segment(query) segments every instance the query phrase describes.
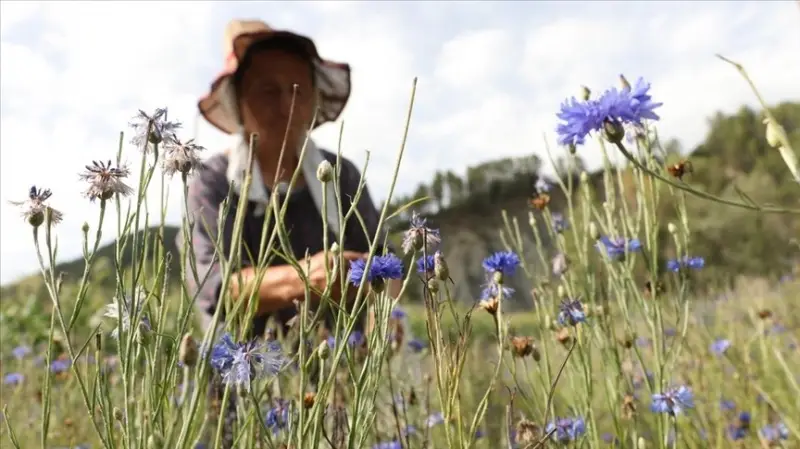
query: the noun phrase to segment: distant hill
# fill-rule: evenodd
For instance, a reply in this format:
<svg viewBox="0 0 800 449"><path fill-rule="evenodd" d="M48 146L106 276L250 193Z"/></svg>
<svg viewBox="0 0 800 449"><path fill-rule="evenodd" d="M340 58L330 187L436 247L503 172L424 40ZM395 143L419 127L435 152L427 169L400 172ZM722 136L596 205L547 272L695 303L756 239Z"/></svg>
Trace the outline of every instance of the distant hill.
<svg viewBox="0 0 800 449"><path fill-rule="evenodd" d="M431 183L420 185L414 194L399 198L389 207L395 211L403 204L419 198L431 198L413 207L428 217L433 225L440 228L444 239L443 248L453 278L459 280L454 296L463 300L475 299L483 281L480 262L490 252L505 249L498 231L503 227L501 211L506 210L510 220L517 219L524 244L531 252L535 245L533 232L528 225L529 200L541 166L539 159L532 155L522 158L493 161L469 168L466 179L462 179L450 172L437 173ZM800 189L791 179L778 152L767 145L760 113L745 107L732 115L718 114L709 119L709 131L704 142L686 155L675 140L663 143L665 163L688 157L694 169L686 180L704 191L738 200L737 188L747 192L757 202L799 207ZM687 196L686 205L692 229L692 252L706 258L709 276L730 277L739 275L777 277L791 270L800 258L800 220L786 215L764 215L711 203ZM772 108L796 148L800 148L800 103L787 102ZM178 250L175 244L178 228L170 225L164 229L165 249L173 253L171 276L173 283L178 279ZM37 275L2 288L2 295L35 290L42 284ZM79 259L57 265L57 271L65 273L68 280L78 280L83 273L84 261ZM677 201L665 194L658 215L663 222L676 220ZM596 202L605 201L602 172L590 174ZM407 211L391 222L395 240L406 226L409 215ZM511 285L526 296L533 286L530 281L517 276ZM554 211L561 211L567 202L562 194L553 192L550 208ZM625 181L626 189L620 199L627 200L635 207L636 193L631 182ZM115 249L113 244L100 248L99 256L113 262ZM664 257L670 256L671 238L664 229L660 247L665 248ZM524 256L542 273L550 272L547 267L536 266L539 256L532 252ZM539 218L537 225L541 235L546 235L544 222ZM568 174L561 170L562 176L577 178L577 171ZM129 248L122 260L131 261L131 253ZM113 278L107 279L94 282L113 282Z"/></svg>

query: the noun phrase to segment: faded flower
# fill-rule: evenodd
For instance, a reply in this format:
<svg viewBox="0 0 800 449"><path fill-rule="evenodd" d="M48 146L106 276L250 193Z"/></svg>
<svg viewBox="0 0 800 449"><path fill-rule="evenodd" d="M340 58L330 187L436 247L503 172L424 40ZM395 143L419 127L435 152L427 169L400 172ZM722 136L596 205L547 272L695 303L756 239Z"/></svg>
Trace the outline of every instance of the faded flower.
<svg viewBox="0 0 800 449"><path fill-rule="evenodd" d="M112 198L114 194L118 194L122 196L127 196L133 193L133 189L124 183L124 178L130 175L130 169L126 166L121 166L113 167L110 160L108 162L94 161L85 167L86 171L80 174L80 179L89 183L89 186L85 192L84 195L92 201L99 199L102 201Z"/></svg>
<svg viewBox="0 0 800 449"><path fill-rule="evenodd" d="M141 110L133 118L129 125L134 131L134 137L130 140L132 144L147 152L152 151L155 145L162 143L165 139L172 139L176 131L182 127L181 123L177 121L169 121L166 119L167 115L167 108L157 108L151 116Z"/></svg>
<svg viewBox="0 0 800 449"><path fill-rule="evenodd" d="M419 215L417 212L413 212L409 229L405 232L402 247L404 252L408 253L414 250L421 251L424 247L429 251L433 251L441 242L441 237L438 229L432 229L427 227L427 220Z"/></svg>
<svg viewBox="0 0 800 449"><path fill-rule="evenodd" d="M139 317L138 331L147 332L151 330L150 322L146 314L142 313L143 305L147 297L147 293L143 289L139 288L136 292L136 305L133 304L133 300L129 297L121 298L115 297L111 303L106 306L104 316L118 320L118 324L111 333L112 338L119 338L121 328L122 332L130 331L133 320Z"/></svg>
<svg viewBox="0 0 800 449"><path fill-rule="evenodd" d="M162 164L162 168L165 174L171 177L177 172L188 175L197 170L201 163L197 153L206 149L202 146L195 144L193 139L183 142L174 137L165 148L165 155Z"/></svg>
<svg viewBox="0 0 800 449"><path fill-rule="evenodd" d="M19 202L13 201L8 202L11 204L22 208L22 215L28 223L34 227L37 227L44 223L46 217L49 211L50 223L57 224L62 220L63 214L47 205L46 202L52 195L51 189L37 189L35 185L29 189L28 199Z"/></svg>

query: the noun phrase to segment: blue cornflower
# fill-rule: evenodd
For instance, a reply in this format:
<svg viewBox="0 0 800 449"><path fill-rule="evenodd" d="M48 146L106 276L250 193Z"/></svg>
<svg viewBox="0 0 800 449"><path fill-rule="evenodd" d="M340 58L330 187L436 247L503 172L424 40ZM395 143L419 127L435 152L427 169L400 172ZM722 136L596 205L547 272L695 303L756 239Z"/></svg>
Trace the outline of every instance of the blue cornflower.
<svg viewBox="0 0 800 449"><path fill-rule="evenodd" d="M408 343L409 347L411 348L413 352L417 353L420 352L425 349L426 345L426 343L421 340L417 339L411 339Z"/></svg>
<svg viewBox="0 0 800 449"><path fill-rule="evenodd" d="M628 240L621 237L615 238L610 238L606 236L602 236L597 246L599 248L603 247L611 260L618 260L623 258L627 253L636 252L641 249L641 244L639 240L635 238Z"/></svg>
<svg viewBox="0 0 800 449"><path fill-rule="evenodd" d="M562 145L579 145L584 143L586 138L590 132L602 130L605 122L615 123L621 125L629 124L642 125L644 120L659 120L659 116L652 111L657 108L663 103L654 103L648 93L650 86L643 78L639 78L633 87L626 86L621 90L614 88L609 89L599 98L595 100L578 101L573 97L562 103L560 110L556 115L561 121L556 128L558 135L558 142Z"/></svg>
<svg viewBox="0 0 800 449"><path fill-rule="evenodd" d="M360 285L364 277L374 287L379 288L388 279L401 279L403 275L403 268L402 261L396 256L392 254L388 254L384 256L373 256L368 272L365 273L366 263L366 259L360 259L352 261L350 265L349 281L356 286Z"/></svg>
<svg viewBox="0 0 800 449"><path fill-rule="evenodd" d="M275 375L287 362L277 341L261 342L255 340L243 343L238 343L234 341L230 334L226 333L220 339L212 348L210 359L211 366L222 376L223 383L233 386L241 386L249 391L251 381L269 375Z"/></svg>
<svg viewBox="0 0 800 449"><path fill-rule="evenodd" d="M402 308L398 307L394 307L390 315L391 318L394 319L399 320L404 318L408 315L406 313Z"/></svg>
<svg viewBox="0 0 800 449"><path fill-rule="evenodd" d="M729 437L733 440L740 440L746 438L750 426L751 418L750 413L746 412L741 412L738 418L738 422L735 423L728 426L728 431Z"/></svg>
<svg viewBox="0 0 800 449"><path fill-rule="evenodd" d="M716 339L710 346L710 351L716 355L722 355L728 350L731 345L730 341L726 339Z"/></svg>
<svg viewBox="0 0 800 449"><path fill-rule="evenodd" d="M12 372L14 373L9 373L5 375L3 379L3 383L7 385L18 385L24 381L24 375L20 373Z"/></svg>
<svg viewBox="0 0 800 449"><path fill-rule="evenodd" d="M279 398L273 401L275 405L267 410L264 417L266 427L270 429L275 434L280 433L278 432L288 426L290 419L290 403L287 401Z"/></svg>
<svg viewBox="0 0 800 449"><path fill-rule="evenodd" d="M561 325L565 325L576 326L578 323L585 322L586 318L583 306L579 299L566 299L561 302L559 309L558 320Z"/></svg>
<svg viewBox="0 0 800 449"><path fill-rule="evenodd" d="M71 365L71 361L67 359L58 359L52 361L50 367L51 373L57 374L65 372L69 369Z"/></svg>
<svg viewBox="0 0 800 449"><path fill-rule="evenodd" d="M564 443L576 440L585 434L586 428L584 420L581 418L575 417L577 418L559 418L554 421L549 423L546 427L545 432L549 433L553 432L550 438L560 443Z"/></svg>
<svg viewBox="0 0 800 449"><path fill-rule="evenodd" d="M691 388L684 386L671 387L663 393L656 393L652 395L651 411L655 413L667 413L673 415L681 414L685 409L694 408L694 398Z"/></svg>
<svg viewBox="0 0 800 449"><path fill-rule="evenodd" d="M535 183L534 188L537 193L546 193L550 192L551 188L551 185L545 180L543 178L539 178Z"/></svg>
<svg viewBox="0 0 800 449"><path fill-rule="evenodd" d="M430 428L445 422L444 416L442 412L436 412L431 414L426 418L425 423L426 427Z"/></svg>
<svg viewBox="0 0 800 449"><path fill-rule="evenodd" d="M565 217L560 213L552 213L552 224L555 232L559 233L563 232L569 228L569 224Z"/></svg>
<svg viewBox="0 0 800 449"><path fill-rule="evenodd" d="M405 232L402 244L402 248L405 254L415 250L419 251L425 248L431 253L441 242L441 237L438 229L432 229L427 227L427 220L423 218L415 211L412 215L409 229Z"/></svg>
<svg viewBox="0 0 800 449"><path fill-rule="evenodd" d="M518 255L512 251L500 251L502 252L497 252L488 257L483 261L482 265L485 271L490 274L497 273L508 276L513 275L520 263L520 259Z"/></svg>
<svg viewBox="0 0 800 449"><path fill-rule="evenodd" d="M372 449L402 449L402 445L399 441L395 440L395 441L384 442L378 443L373 446L372 445Z"/></svg>
<svg viewBox="0 0 800 449"><path fill-rule="evenodd" d="M720 402L720 406L721 410L726 411L728 411L735 410L736 406L735 402L734 402L730 400L721 400Z"/></svg>
<svg viewBox="0 0 800 449"><path fill-rule="evenodd" d="M32 352L30 347L24 345L20 345L20 346L15 347L11 352L14 357L19 360L24 358Z"/></svg>
<svg viewBox="0 0 800 449"><path fill-rule="evenodd" d="M425 255L427 256L422 256L417 260L416 267L417 272L424 275L433 273L434 269L434 255Z"/></svg>
<svg viewBox="0 0 800 449"><path fill-rule="evenodd" d="M681 268L687 269L691 269L698 270L704 267L704 258L700 257L694 257L684 256L683 258L670 260L667 263L667 269L674 272L678 272Z"/></svg>
<svg viewBox="0 0 800 449"><path fill-rule="evenodd" d="M506 299L510 297L515 293L515 289L497 283L491 277L483 286L481 294L481 300L490 300L497 299L502 292L502 298Z"/></svg>
<svg viewBox="0 0 800 449"><path fill-rule="evenodd" d="M788 440L789 436L789 431L786 425L783 422L772 425L770 424L766 425L760 430L760 434L763 439L770 443L777 442L780 440Z"/></svg>

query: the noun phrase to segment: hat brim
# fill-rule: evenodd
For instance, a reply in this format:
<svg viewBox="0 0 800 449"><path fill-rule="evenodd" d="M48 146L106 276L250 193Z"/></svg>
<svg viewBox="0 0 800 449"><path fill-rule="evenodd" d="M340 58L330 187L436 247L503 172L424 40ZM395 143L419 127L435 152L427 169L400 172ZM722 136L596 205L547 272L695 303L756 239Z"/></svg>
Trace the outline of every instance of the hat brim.
<svg viewBox="0 0 800 449"><path fill-rule="evenodd" d="M199 100L198 107L204 118L215 127L228 134L234 134L241 129L235 90L232 81L232 77L248 49L254 44L273 39L295 39L306 49L314 67L314 76L320 99L314 128L336 120L342 113L349 99L351 92L351 70L348 64L325 60L320 57L314 44L310 39L287 31L265 31L237 36L233 43L233 52L225 68L212 83L209 93Z"/></svg>

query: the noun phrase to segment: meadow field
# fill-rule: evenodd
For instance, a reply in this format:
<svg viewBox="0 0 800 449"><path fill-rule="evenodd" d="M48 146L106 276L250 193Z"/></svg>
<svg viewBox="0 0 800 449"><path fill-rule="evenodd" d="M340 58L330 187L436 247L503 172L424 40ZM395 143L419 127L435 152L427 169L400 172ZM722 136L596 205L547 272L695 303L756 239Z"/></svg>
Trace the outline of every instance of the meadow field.
<svg viewBox="0 0 800 449"><path fill-rule="evenodd" d="M130 173L110 151L111 163L88 165L81 187L99 210L83 229L85 268L79 278L64 279L57 270L56 240L81 237L57 226L61 213L41 185L21 204L23 216L31 225L31 249L41 256L39 287L1 298L0 307L0 372L2 376L0 437L3 447L30 448L365 448L388 449L449 448L800 448L800 266L774 281L730 274L732 288L711 288L702 282L708 254L695 253L688 203L707 202L745 210L754 217L775 214L799 216L796 203L758 204L747 195L720 198L691 183L691 163L683 159L667 160L656 133L658 89L641 80L623 81L622 86L567 100L559 113L559 141L567 158L580 152L585 139L601 139L605 153L621 152L629 162L624 168L605 165L602 196L586 181L588 175L538 181L532 189L528 224L501 212L503 247L485 255L483 294L472 303L451 301L451 286L463 281L451 278L440 244L449 238L419 216L399 230L385 205L380 218L398 240L396 255L376 253L354 267L335 263L330 279L359 292L349 308L334 304L327 289L319 303L308 298L297 302L298 314L286 333L277 326L251 340L248 330L256 302L226 295L208 333L199 327L184 274L203 280L190 258L168 252L158 220L164 205L146 204L144 192L162 187L162 177L177 176L185 183L199 166L194 142L155 133L169 128L160 114L142 114L132 132L142 143L141 161L142 173ZM274 201L268 213L273 217L256 260L261 268L284 256L302 273L300 262L286 252L285 205ZM789 137L765 108L768 144L786 160L786 177L797 177L797 133ZM117 242L111 259L98 258L98 221L118 222ZM242 262L242 253L218 251L225 287ZM362 312L375 313L375 329L365 334L355 331L355 316ZM516 276L530 277L536 287L531 292L513 291L505 282ZM662 221L657 211L666 197L675 203L674 220ZM507 305L524 296L534 302L529 310L506 312ZM405 289L396 299L383 287L389 279L401 279ZM318 315L327 309L337 317L332 329L322 329ZM343 202L329 171L322 166L319 177ZM538 243L528 248L519 235L529 227ZM554 190L564 191L566 204L549 203ZM340 219L358 220L357 212L342 208ZM223 213L244 209L225 203ZM184 220L183 228L207 225ZM168 269L179 258L179 272ZM545 223L546 239L537 224Z"/></svg>

